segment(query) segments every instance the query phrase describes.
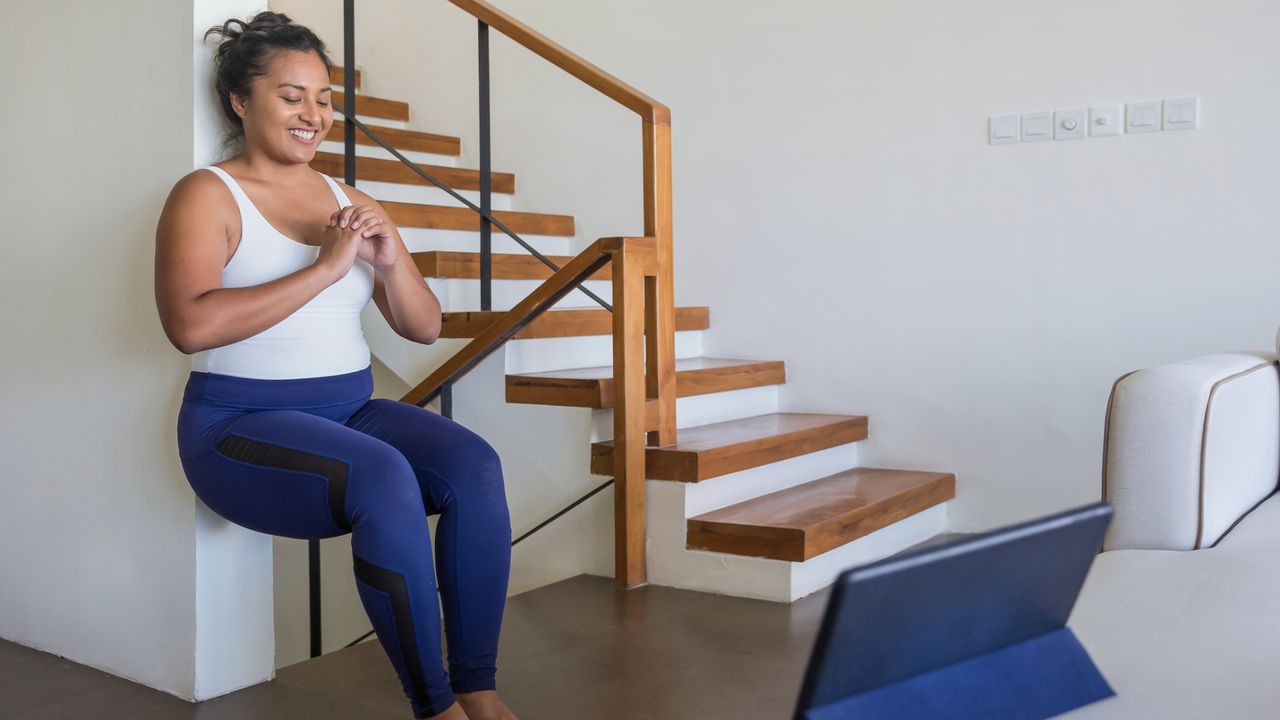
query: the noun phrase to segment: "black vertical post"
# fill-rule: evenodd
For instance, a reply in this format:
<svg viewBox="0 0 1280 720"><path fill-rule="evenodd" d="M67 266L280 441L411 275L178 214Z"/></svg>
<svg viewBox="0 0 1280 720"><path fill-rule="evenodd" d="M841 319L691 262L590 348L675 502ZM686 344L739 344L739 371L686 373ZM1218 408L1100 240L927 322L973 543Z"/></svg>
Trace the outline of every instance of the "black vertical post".
<svg viewBox="0 0 1280 720"><path fill-rule="evenodd" d="M440 413L444 418L452 419L452 383L446 383L441 387L440 398Z"/></svg>
<svg viewBox="0 0 1280 720"><path fill-rule="evenodd" d="M480 20L478 24L479 75L480 206L482 213L480 225L480 253L481 311L492 310L491 287L492 283L491 234L491 168L489 58L488 25Z"/></svg>
<svg viewBox="0 0 1280 720"><path fill-rule="evenodd" d="M348 185L354 187L356 183L356 157L355 153L356 129L353 120L356 114L355 69L354 0L344 0L344 105L343 109L344 119L344 182Z"/></svg>
<svg viewBox="0 0 1280 720"><path fill-rule="evenodd" d="M318 539L309 539L308 544L310 633L311 637L310 648L310 657L317 657L322 654L321 643L320 571L320 544Z"/></svg>
<svg viewBox="0 0 1280 720"><path fill-rule="evenodd" d="M355 115L354 7L354 0L344 0L344 147L344 181L350 186L355 186L355 125L350 121ZM308 543L310 636L310 656L314 658L322 655L322 624L320 562L320 544L318 539L310 539Z"/></svg>

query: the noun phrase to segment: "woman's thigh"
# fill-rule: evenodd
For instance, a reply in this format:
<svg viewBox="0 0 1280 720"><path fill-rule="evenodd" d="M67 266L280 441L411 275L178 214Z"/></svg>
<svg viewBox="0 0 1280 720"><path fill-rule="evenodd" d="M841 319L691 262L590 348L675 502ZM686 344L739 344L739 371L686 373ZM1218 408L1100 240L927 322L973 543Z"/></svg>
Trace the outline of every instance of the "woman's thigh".
<svg viewBox="0 0 1280 720"><path fill-rule="evenodd" d="M461 496L506 512L506 496L499 456L487 441L461 424L420 407L391 399L373 399L347 419L346 426L385 443L399 451L407 460L422 484L423 499L428 514L437 514Z"/></svg>
<svg viewBox="0 0 1280 720"><path fill-rule="evenodd" d="M325 538L350 533L357 508L349 507L348 484L388 483L412 476L402 455L387 444L335 421L297 410L266 410L246 413L212 426L189 417L188 427L202 427L203 436L180 443L183 467L194 492L217 514L237 524L259 532L297 538ZM199 415L199 408L184 408L184 412Z"/></svg>

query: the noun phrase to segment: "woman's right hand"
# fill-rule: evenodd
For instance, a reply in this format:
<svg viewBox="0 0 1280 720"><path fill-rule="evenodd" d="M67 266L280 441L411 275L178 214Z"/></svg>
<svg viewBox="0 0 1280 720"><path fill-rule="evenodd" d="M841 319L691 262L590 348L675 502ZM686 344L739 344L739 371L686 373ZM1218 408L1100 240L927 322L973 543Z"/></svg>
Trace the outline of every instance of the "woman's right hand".
<svg viewBox="0 0 1280 720"><path fill-rule="evenodd" d="M331 285L344 277L350 270L367 236L379 233L381 221L373 207L367 205L358 207L350 213L345 227L341 227L331 218L330 224L325 228L320 249L314 264L324 269ZM338 213L334 213L334 218L338 217Z"/></svg>

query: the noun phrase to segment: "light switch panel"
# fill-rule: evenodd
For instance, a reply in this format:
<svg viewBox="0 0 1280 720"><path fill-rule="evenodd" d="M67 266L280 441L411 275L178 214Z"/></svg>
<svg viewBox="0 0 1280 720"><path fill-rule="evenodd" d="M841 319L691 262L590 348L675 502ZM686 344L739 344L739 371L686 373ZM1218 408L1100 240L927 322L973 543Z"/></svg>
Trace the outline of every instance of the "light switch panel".
<svg viewBox="0 0 1280 720"><path fill-rule="evenodd" d="M1089 107L1089 135L1093 137L1121 135L1123 129L1122 110L1121 105L1105 105Z"/></svg>
<svg viewBox="0 0 1280 720"><path fill-rule="evenodd" d="M1054 140L1060 140L1081 139L1085 137L1087 122L1087 111L1084 107L1068 110L1062 110L1054 112Z"/></svg>
<svg viewBox="0 0 1280 720"><path fill-rule="evenodd" d="M1150 101L1146 102L1130 103L1126 105L1126 119L1125 128L1127 133L1143 133L1156 132L1161 129L1161 101Z"/></svg>
<svg viewBox="0 0 1280 720"><path fill-rule="evenodd" d="M1198 125L1198 97L1187 97L1186 98L1166 99L1163 103L1163 122L1162 126L1164 130L1174 130L1195 129Z"/></svg>
<svg viewBox="0 0 1280 720"><path fill-rule="evenodd" d="M989 144L995 145L1000 144L1009 144L1019 142L1020 126L1020 118L1018 114L991 115L989 126Z"/></svg>
<svg viewBox="0 0 1280 720"><path fill-rule="evenodd" d="M1028 142L1049 141L1052 137L1052 113L1048 111L1024 113L1021 116L1021 142Z"/></svg>

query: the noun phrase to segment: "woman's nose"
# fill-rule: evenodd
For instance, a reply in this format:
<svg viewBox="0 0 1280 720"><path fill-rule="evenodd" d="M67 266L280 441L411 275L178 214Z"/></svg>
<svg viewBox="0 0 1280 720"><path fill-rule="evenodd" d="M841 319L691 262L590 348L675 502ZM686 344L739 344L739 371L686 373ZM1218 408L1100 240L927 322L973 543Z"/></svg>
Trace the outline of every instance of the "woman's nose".
<svg viewBox="0 0 1280 720"><path fill-rule="evenodd" d="M311 124L318 125L321 123L322 115L321 109L316 101L303 103L300 113L300 118Z"/></svg>

